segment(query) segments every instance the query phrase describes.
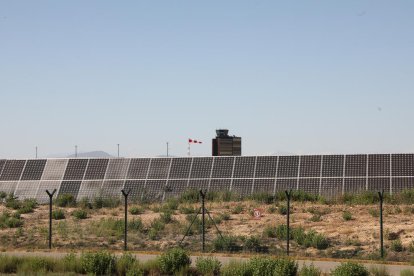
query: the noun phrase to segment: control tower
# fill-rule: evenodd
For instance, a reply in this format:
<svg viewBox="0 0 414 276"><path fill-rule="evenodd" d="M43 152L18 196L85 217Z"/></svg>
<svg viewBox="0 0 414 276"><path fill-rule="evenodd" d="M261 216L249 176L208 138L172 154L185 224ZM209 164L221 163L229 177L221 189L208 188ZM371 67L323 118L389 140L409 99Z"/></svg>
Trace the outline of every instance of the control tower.
<svg viewBox="0 0 414 276"><path fill-rule="evenodd" d="M216 131L216 138L212 139L212 155L215 156L241 156L241 137L231 136L228 135L228 129L219 129L217 130Z"/></svg>

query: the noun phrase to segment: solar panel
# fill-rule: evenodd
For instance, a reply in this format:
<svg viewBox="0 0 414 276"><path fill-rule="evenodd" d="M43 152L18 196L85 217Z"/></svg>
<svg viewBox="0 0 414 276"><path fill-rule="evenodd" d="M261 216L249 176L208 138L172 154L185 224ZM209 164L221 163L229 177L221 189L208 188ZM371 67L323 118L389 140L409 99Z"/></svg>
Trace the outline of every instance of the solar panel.
<svg viewBox="0 0 414 276"><path fill-rule="evenodd" d="M67 194L71 194L76 200L82 181L62 181L60 188L58 192L58 196L60 195Z"/></svg>
<svg viewBox="0 0 414 276"><path fill-rule="evenodd" d="M43 172L42 179L43 180L62 180L65 173L68 161L68 159L48 159L47 162Z"/></svg>
<svg viewBox="0 0 414 276"><path fill-rule="evenodd" d="M14 194L20 200L26 199L29 198L35 198L36 196L37 191L39 187L40 181L20 181L16 187Z"/></svg>
<svg viewBox="0 0 414 276"><path fill-rule="evenodd" d="M136 158L131 160L129 168L127 175L127 179L146 179L148 172L150 162L150 158Z"/></svg>
<svg viewBox="0 0 414 276"><path fill-rule="evenodd" d="M215 157L213 165L212 178L231 178L233 169L234 157Z"/></svg>
<svg viewBox="0 0 414 276"><path fill-rule="evenodd" d="M49 201L49 197L46 192L47 189L49 192L53 192L54 189L56 189L56 191L58 191L61 184L61 181L40 181L40 184L38 189L35 195L37 195L35 197L38 203L42 204L50 202ZM53 196L53 199L55 199L57 195L57 193Z"/></svg>
<svg viewBox="0 0 414 276"><path fill-rule="evenodd" d="M191 190L200 190L200 189L204 190L208 190L209 182L209 180L207 179L191 179L188 183L188 189Z"/></svg>
<svg viewBox="0 0 414 276"><path fill-rule="evenodd" d="M275 179L256 179L255 178L254 183L253 193L265 193L272 194L274 193L275 183Z"/></svg>
<svg viewBox="0 0 414 276"><path fill-rule="evenodd" d="M289 191L290 189L295 190L296 190L297 184L297 179L278 179L276 180L276 184L275 191L277 192L281 192L287 190Z"/></svg>
<svg viewBox="0 0 414 276"><path fill-rule="evenodd" d="M86 168L88 163L88 159L69 159L64 176L63 180L82 180L84 176Z"/></svg>
<svg viewBox="0 0 414 276"><path fill-rule="evenodd" d="M325 155L327 156L323 156L322 175L324 177L342 177L344 172L344 156L342 155Z"/></svg>
<svg viewBox="0 0 414 276"><path fill-rule="evenodd" d="M368 156L368 175L371 176L389 176L390 174L390 155L386 154L374 154Z"/></svg>
<svg viewBox="0 0 414 276"><path fill-rule="evenodd" d="M167 179L170 166L171 160L170 158L155 158L151 160L151 162L148 175L148 179Z"/></svg>
<svg viewBox="0 0 414 276"><path fill-rule="evenodd" d="M279 158L279 162L278 166L277 175L278 178L287 177L297 177L298 175L299 161L299 156L280 156Z"/></svg>
<svg viewBox="0 0 414 276"><path fill-rule="evenodd" d="M392 176L414 176L414 154L394 154L391 156L392 170Z"/></svg>
<svg viewBox="0 0 414 276"><path fill-rule="evenodd" d="M102 197L107 198L121 198L122 194L121 190L124 188L124 180L106 180L103 182L102 189Z"/></svg>
<svg viewBox="0 0 414 276"><path fill-rule="evenodd" d="M222 192L229 191L231 182L231 179L211 179L208 192L216 191L217 192Z"/></svg>
<svg viewBox="0 0 414 276"><path fill-rule="evenodd" d="M21 180L40 180L42 176L46 163L46 160L28 160L25 167L22 175Z"/></svg>
<svg viewBox="0 0 414 276"><path fill-rule="evenodd" d="M128 197L132 202L140 200L144 193L145 181L146 180L127 180L125 183L124 189L127 191L131 190L130 191L130 193Z"/></svg>
<svg viewBox="0 0 414 276"><path fill-rule="evenodd" d="M6 160L1 160L0 158L0 175L1 175L3 168L6 162Z"/></svg>
<svg viewBox="0 0 414 276"><path fill-rule="evenodd" d="M404 190L411 189L413 189L414 187L414 178L412 177L399 177L397 178L392 178L392 192L394 193L398 193Z"/></svg>
<svg viewBox="0 0 414 276"><path fill-rule="evenodd" d="M236 157L235 159L235 163L233 177L236 178L253 178L254 176L255 162L255 157Z"/></svg>
<svg viewBox="0 0 414 276"><path fill-rule="evenodd" d="M307 156L301 156L300 167L300 177L319 177L321 174L321 156L314 155L311 155Z"/></svg>
<svg viewBox="0 0 414 276"><path fill-rule="evenodd" d="M143 200L146 201L158 201L163 199L166 185L166 180L147 180L145 186L143 193Z"/></svg>
<svg viewBox="0 0 414 276"><path fill-rule="evenodd" d="M277 156L259 156L257 157L256 166L256 170L255 177L258 178L273 178L276 176L277 166Z"/></svg>
<svg viewBox="0 0 414 276"><path fill-rule="evenodd" d="M20 177L24 168L26 161L27 160L7 160L4 166L2 173L0 177L0 181L15 181L20 180Z"/></svg>
<svg viewBox="0 0 414 276"><path fill-rule="evenodd" d="M321 186L321 195L327 198L334 198L342 194L342 190L343 186L342 178L325 178L327 179L322 179Z"/></svg>
<svg viewBox="0 0 414 276"><path fill-rule="evenodd" d="M298 189L312 194L319 194L320 179L318 178L300 178L299 180L299 184Z"/></svg>
<svg viewBox="0 0 414 276"><path fill-rule="evenodd" d="M242 196L246 196L251 194L252 190L253 183L253 179L233 179L233 181L231 187L231 191Z"/></svg>
<svg viewBox="0 0 414 276"><path fill-rule="evenodd" d="M190 178L210 178L211 170L212 168L213 158L209 157L204 157L198 158L200 157L195 157L194 159L193 157L193 162L191 171Z"/></svg>
<svg viewBox="0 0 414 276"><path fill-rule="evenodd" d="M367 172L367 156L365 155L346 155L345 158L345 176L349 177L350 176L366 176Z"/></svg>
<svg viewBox="0 0 414 276"><path fill-rule="evenodd" d="M86 180L100 180L104 179L107 168L109 161L109 159L90 159L87 166L86 172L84 178Z"/></svg>
<svg viewBox="0 0 414 276"><path fill-rule="evenodd" d="M5 182L0 182L0 191L5 192L7 194L14 194L14 192L18 182L16 181L7 181Z"/></svg>
<svg viewBox="0 0 414 276"><path fill-rule="evenodd" d="M345 178L344 181L344 193L352 194L355 193L359 193L365 191L366 191L366 179L364 178Z"/></svg>
<svg viewBox="0 0 414 276"><path fill-rule="evenodd" d="M390 191L390 179L388 178L368 178L368 190L371 191L377 192L378 191L384 190L384 192L389 193Z"/></svg>
<svg viewBox="0 0 414 276"><path fill-rule="evenodd" d="M169 176L169 179L185 179L189 177L191 164L192 159L190 158L173 158L172 161L171 168Z"/></svg>
<svg viewBox="0 0 414 276"><path fill-rule="evenodd" d="M86 198L90 200L96 197L98 197L102 196L102 185L103 181L101 180L83 180L81 184L77 197L77 200L82 200L80 199Z"/></svg>
<svg viewBox="0 0 414 276"><path fill-rule="evenodd" d="M122 159L110 159L108 167L105 175L105 179L110 179L114 180L119 179L125 179L128 171L130 160L131 159L126 159L120 158Z"/></svg>
<svg viewBox="0 0 414 276"><path fill-rule="evenodd" d="M165 191L166 191L165 196L167 198L180 196L178 195L182 194L186 189L187 191L187 180L168 180L167 185Z"/></svg>

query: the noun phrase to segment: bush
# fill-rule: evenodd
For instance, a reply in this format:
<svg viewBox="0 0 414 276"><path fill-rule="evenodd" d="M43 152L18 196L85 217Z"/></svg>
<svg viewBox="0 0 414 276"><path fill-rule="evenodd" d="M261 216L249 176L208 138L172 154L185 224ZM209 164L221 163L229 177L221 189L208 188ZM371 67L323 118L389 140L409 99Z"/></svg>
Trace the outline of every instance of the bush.
<svg viewBox="0 0 414 276"><path fill-rule="evenodd" d="M130 208L129 209L130 214L134 215L138 215L143 213L143 210L137 206L133 206Z"/></svg>
<svg viewBox="0 0 414 276"><path fill-rule="evenodd" d="M264 236L271 238L275 238L276 236L276 231L277 231L276 227L270 226L266 226L264 230L263 231Z"/></svg>
<svg viewBox="0 0 414 276"><path fill-rule="evenodd" d="M129 253L124 253L116 262L116 271L117 275L126 275L128 271L133 269L135 265L138 261Z"/></svg>
<svg viewBox="0 0 414 276"><path fill-rule="evenodd" d="M345 262L347 263L343 263L335 268L335 269L331 271L331 276L350 276L348 275L357 276L369 276L369 273L367 269L362 265L357 263L349 262Z"/></svg>
<svg viewBox="0 0 414 276"><path fill-rule="evenodd" d="M60 207L72 207L76 206L76 201L73 195L71 194L61 194L56 198L55 203L56 205Z"/></svg>
<svg viewBox="0 0 414 276"><path fill-rule="evenodd" d="M80 261L77 256L73 253L69 253L71 254L67 254L62 260L63 270L67 272L74 272L78 274L84 274L85 272L82 267L82 265Z"/></svg>
<svg viewBox="0 0 414 276"><path fill-rule="evenodd" d="M251 236L246 239L244 243L244 246L246 250L255 252L259 252L261 248L261 241L258 237L254 236Z"/></svg>
<svg viewBox="0 0 414 276"><path fill-rule="evenodd" d="M0 228L15 228L20 227L24 224L23 223L20 218L20 214L18 213L14 213L12 217L10 214L11 213L5 212L4 211L0 217Z"/></svg>
<svg viewBox="0 0 414 276"><path fill-rule="evenodd" d="M160 219L163 223L168 224L172 222L173 222L172 213L173 212L167 211L163 213L162 213L160 217Z"/></svg>
<svg viewBox="0 0 414 276"><path fill-rule="evenodd" d="M379 217L379 211L376 209L371 208L369 209L368 210L368 211L371 216L377 218L375 217Z"/></svg>
<svg viewBox="0 0 414 276"><path fill-rule="evenodd" d="M249 264L251 268L252 275L282 275L287 276L291 275L293 276L297 275L298 267L297 263L292 260L283 258L279 259L275 259L267 257L268 258L259 257L255 257L250 260Z"/></svg>
<svg viewBox="0 0 414 276"><path fill-rule="evenodd" d="M95 197L92 204L94 209L109 208L115 208L119 206L121 202L120 203L120 199L116 198L111 198Z"/></svg>
<svg viewBox="0 0 414 276"><path fill-rule="evenodd" d="M102 252L88 253L82 253L80 260L82 267L86 273L90 274L99 275L111 275L115 270L116 258L108 252Z"/></svg>
<svg viewBox="0 0 414 276"><path fill-rule="evenodd" d="M211 276L220 274L221 264L216 258L210 257L202 258L204 257L200 257L196 259L196 266L197 272L201 273L202 275L206 275Z"/></svg>
<svg viewBox="0 0 414 276"><path fill-rule="evenodd" d="M213 247L215 251L228 251L230 252L237 251L241 250L241 248L237 243L237 238L232 236L220 236L213 240Z"/></svg>
<svg viewBox="0 0 414 276"><path fill-rule="evenodd" d="M349 221L352 220L352 214L348 211L344 211L342 214L342 216L345 221Z"/></svg>
<svg viewBox="0 0 414 276"><path fill-rule="evenodd" d="M400 276L414 276L414 271L409 269L405 269L400 272Z"/></svg>
<svg viewBox="0 0 414 276"><path fill-rule="evenodd" d="M320 276L321 274L321 273L320 269L319 269L312 264L311 263L308 267L305 263L299 272L299 276Z"/></svg>
<svg viewBox="0 0 414 276"><path fill-rule="evenodd" d="M278 213L282 215L287 215L288 210L286 205L281 205L278 209Z"/></svg>
<svg viewBox="0 0 414 276"><path fill-rule="evenodd" d="M260 193L255 193L249 197L253 200L260 203L271 204L275 201L275 196L274 198L273 194L268 193L264 192L258 192Z"/></svg>
<svg viewBox="0 0 414 276"><path fill-rule="evenodd" d="M287 238L287 225L283 224L279 225L275 228L275 234L276 238L277 238L281 240L286 240ZM292 239L292 236L290 232L290 239ZM293 230L291 229L290 229L291 231Z"/></svg>
<svg viewBox="0 0 414 276"><path fill-rule="evenodd" d="M53 271L57 261L51 258L37 257L25 257L27 258L23 258L22 262L20 264L17 269L17 274L26 275L31 275L39 273L40 274L46 274L47 272L51 272Z"/></svg>
<svg viewBox="0 0 414 276"><path fill-rule="evenodd" d="M8 209L9 208L16 210L20 208L21 204L21 202L17 200L17 197L14 197L13 193L9 194L5 200L5 205Z"/></svg>
<svg viewBox="0 0 414 276"><path fill-rule="evenodd" d="M180 197L180 201L183 203L196 203L200 201L200 195L199 190L194 189L191 189L187 190L183 193L182 193Z"/></svg>
<svg viewBox="0 0 414 276"><path fill-rule="evenodd" d="M329 241L324 235L320 234L317 234L313 237L312 242L312 246L320 250L321 250L325 249L329 247Z"/></svg>
<svg viewBox="0 0 414 276"><path fill-rule="evenodd" d="M183 249L179 248L173 248L162 254L158 259L158 263L161 271L170 275L171 275L180 270L190 265L191 264L191 260L187 253Z"/></svg>
<svg viewBox="0 0 414 276"><path fill-rule="evenodd" d="M243 205L239 204L235 206L232 211L233 214L238 214L242 213L244 208L243 209Z"/></svg>
<svg viewBox="0 0 414 276"><path fill-rule="evenodd" d="M129 230L138 231L142 231L144 227L144 226L141 219L139 218L135 218L137 219L134 219L130 221L128 221L128 228Z"/></svg>
<svg viewBox="0 0 414 276"><path fill-rule="evenodd" d="M33 211L37 206L37 201L34 199L24 199L26 200L22 201L18 210L18 211L20 214L24 214L33 212Z"/></svg>
<svg viewBox="0 0 414 276"><path fill-rule="evenodd" d="M395 252L402 252L404 250L403 246L401 242L402 241L398 239L391 242L391 250Z"/></svg>
<svg viewBox="0 0 414 276"><path fill-rule="evenodd" d="M170 212L178 209L179 205L179 203L178 199L174 198L170 198L162 207L162 211L163 210L167 212L169 211Z"/></svg>
<svg viewBox="0 0 414 276"><path fill-rule="evenodd" d="M56 209L58 210L53 210L52 213L52 217L54 220L58 220L65 219L65 214L63 210L61 209Z"/></svg>
<svg viewBox="0 0 414 276"><path fill-rule="evenodd" d="M77 210L76 210L72 212L72 216L73 216L78 219L86 219L87 217L87 212L85 210L79 209Z"/></svg>
<svg viewBox="0 0 414 276"><path fill-rule="evenodd" d="M223 267L221 271L221 275L224 276L251 276L252 274L252 270L250 264L247 262L234 261L230 261L230 263Z"/></svg>

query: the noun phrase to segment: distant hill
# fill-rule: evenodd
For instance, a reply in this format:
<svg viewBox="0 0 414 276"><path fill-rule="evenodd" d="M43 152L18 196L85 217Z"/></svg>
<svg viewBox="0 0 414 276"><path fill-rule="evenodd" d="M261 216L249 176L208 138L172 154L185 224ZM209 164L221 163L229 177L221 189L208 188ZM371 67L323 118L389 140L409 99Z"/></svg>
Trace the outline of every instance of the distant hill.
<svg viewBox="0 0 414 276"><path fill-rule="evenodd" d="M77 157L86 158L106 158L115 157L104 151L92 151L90 152L81 152L77 154ZM65 157L69 158L74 158L75 156L75 154L72 154Z"/></svg>

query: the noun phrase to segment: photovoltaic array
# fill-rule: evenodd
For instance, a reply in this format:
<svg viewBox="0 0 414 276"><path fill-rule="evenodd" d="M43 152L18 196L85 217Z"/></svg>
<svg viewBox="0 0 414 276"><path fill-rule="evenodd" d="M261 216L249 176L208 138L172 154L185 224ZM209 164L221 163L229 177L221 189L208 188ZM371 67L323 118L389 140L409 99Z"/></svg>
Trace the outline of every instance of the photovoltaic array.
<svg viewBox="0 0 414 276"><path fill-rule="evenodd" d="M388 193L397 193L405 189L414 188L414 154L354 154L352 155L314 155L292 156L253 156L217 157L150 158L39 159L25 160L0 160L0 191L13 194L21 199L28 198L35 198L40 202L45 202L49 199L44 191L56 189L58 194L72 194L76 199L100 197L115 197L120 198L122 189L131 190L131 199L162 200L179 195L188 189L205 189L209 191L231 191L243 197L255 193L268 193L272 194L289 189L300 190L329 197L333 197L346 193L356 193L368 190L376 191L383 190Z"/></svg>

